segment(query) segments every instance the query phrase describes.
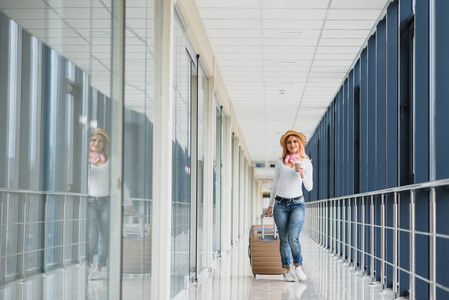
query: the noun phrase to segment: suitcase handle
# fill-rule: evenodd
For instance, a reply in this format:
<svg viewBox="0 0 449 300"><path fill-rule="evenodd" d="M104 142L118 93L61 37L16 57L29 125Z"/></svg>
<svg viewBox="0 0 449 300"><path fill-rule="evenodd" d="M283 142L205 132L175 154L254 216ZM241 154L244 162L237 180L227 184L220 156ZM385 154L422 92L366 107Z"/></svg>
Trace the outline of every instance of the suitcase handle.
<svg viewBox="0 0 449 300"><path fill-rule="evenodd" d="M267 217L272 217L272 215L269 215L265 213L261 215L261 240L264 240L264 218ZM273 238L276 239L277 239L277 229L275 221L274 224L274 229Z"/></svg>

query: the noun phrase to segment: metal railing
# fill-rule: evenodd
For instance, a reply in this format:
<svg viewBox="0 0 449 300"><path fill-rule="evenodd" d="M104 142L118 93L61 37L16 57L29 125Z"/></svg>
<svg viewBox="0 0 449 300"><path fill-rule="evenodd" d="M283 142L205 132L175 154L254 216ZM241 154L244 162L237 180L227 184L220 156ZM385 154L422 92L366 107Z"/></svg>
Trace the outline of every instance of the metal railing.
<svg viewBox="0 0 449 300"><path fill-rule="evenodd" d="M82 245L87 242L82 240L82 226L87 220L81 218L83 209L87 198L86 194L63 192L33 191L28 190L0 188L0 245L6 242L6 234L8 230L8 226L15 226L22 231L19 251L12 253L3 253L3 247L0 247L0 287L5 283L6 272L8 268L8 258L15 256L19 256L20 264L20 269L15 273L21 276L20 280L26 280L28 272L26 255L38 252L43 252L43 272L46 273L48 266L48 249L62 248L61 266L65 269L67 255L66 250L68 246L77 246L78 250L77 262L81 262ZM43 248L28 250L27 227L34 225L44 224L44 241ZM62 221L62 244L50 247L48 245L48 229L47 222ZM48 197L54 197L62 202L62 218L58 220L53 220L49 221ZM40 221L30 221L28 217L30 201L39 201L43 199L44 205L43 215ZM66 231L66 225L67 221L78 221L78 234L77 241L71 243L67 243ZM78 208L79 219L67 218L67 203L70 199L79 199ZM17 221L10 221L9 211L5 211L7 205L9 206L14 205L9 201L16 201L22 205L20 213L21 217L17 216ZM22 196L22 199L10 199L14 196ZM3 261L6 266L1 266Z"/></svg>
<svg viewBox="0 0 449 300"><path fill-rule="evenodd" d="M436 188L449 186L449 179L422 183L327 199L306 203L307 215L304 227L304 233L312 240L349 264L348 267L361 272L361 276L369 275L373 286L376 280L375 263L380 264L380 282L383 291L387 286L387 266L391 266L392 272L391 277L393 292L396 300L399 296L399 280L400 272L405 273L409 278L408 299L416 299L416 280L418 279L428 284L429 288L429 299L436 299L437 288L449 293L449 287L437 282L436 274L437 256L436 248L437 238L449 241L449 234L437 233L436 223L437 195ZM428 248L428 264L429 274L427 278L416 273L416 236L427 237L429 241ZM428 202L428 231L417 231L416 226L416 194L418 190L428 192L428 196L423 196ZM399 250L401 246L400 234L408 235L409 267L407 268L400 264ZM404 205L408 204L408 228L400 226L400 204ZM386 211L388 201L392 201L392 216L391 224L387 225ZM391 261L386 258L387 254L393 255ZM391 231L391 239L388 240L387 231ZM376 251L375 246L380 244L380 250ZM370 245L369 249L365 249L366 244ZM375 237L379 240L376 245ZM408 245L402 245L403 249ZM365 268L369 265L369 270Z"/></svg>

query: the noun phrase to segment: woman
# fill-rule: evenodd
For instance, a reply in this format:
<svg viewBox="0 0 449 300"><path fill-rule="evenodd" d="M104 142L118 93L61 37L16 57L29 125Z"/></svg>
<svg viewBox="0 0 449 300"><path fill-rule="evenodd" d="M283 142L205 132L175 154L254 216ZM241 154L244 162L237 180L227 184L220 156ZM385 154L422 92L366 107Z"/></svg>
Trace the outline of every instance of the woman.
<svg viewBox="0 0 449 300"><path fill-rule="evenodd" d="M301 133L294 130L288 130L281 138L280 142L283 149L283 156L276 161L275 170L275 174L270 197L270 204L266 211L268 215L273 214L279 233L280 239L280 250L282 266L286 271L285 281L296 281L295 277L300 281L307 279L301 267L302 263L301 247L299 241L299 237L305 218L305 203L302 188L302 184L310 192L313 187L313 181L312 177L313 167L311 161L305 153L306 137ZM294 270L291 270L291 261L290 252L293 257ZM295 163L300 163L296 171L295 167Z"/></svg>
<svg viewBox="0 0 449 300"><path fill-rule="evenodd" d="M102 128L96 128L89 131L89 157L90 167L88 187L88 207L89 229L89 240L88 259L89 269L91 267L95 253L98 253L97 262L97 267L89 274L89 279L94 280L98 280L103 279L102 268L106 266L109 250L109 223L110 189L109 184L110 170L109 155L108 148L110 141L109 135ZM125 210L131 213L135 213L128 196L127 198L125 194Z"/></svg>

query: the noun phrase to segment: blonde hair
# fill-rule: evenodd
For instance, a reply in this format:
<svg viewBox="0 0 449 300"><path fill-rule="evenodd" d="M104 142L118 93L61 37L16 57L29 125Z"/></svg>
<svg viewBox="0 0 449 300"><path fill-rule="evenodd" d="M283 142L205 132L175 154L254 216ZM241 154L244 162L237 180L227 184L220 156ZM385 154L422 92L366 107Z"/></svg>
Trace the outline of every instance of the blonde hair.
<svg viewBox="0 0 449 300"><path fill-rule="evenodd" d="M108 145L109 147L110 140L109 136L104 130L100 128L96 128L89 131L89 144L91 139L91 138L96 135L99 135L103 137L104 145L101 154L103 154L107 162L109 156Z"/></svg>
<svg viewBox="0 0 449 300"><path fill-rule="evenodd" d="M290 153L289 152L287 148L287 141L290 136L294 136L298 141L298 143L300 146L299 153L298 153L301 158L304 159L311 159L306 155L305 150L305 146L302 141L302 140L298 135L294 134L290 134L283 139L283 143L282 145L283 149L282 160L284 161L286 156Z"/></svg>

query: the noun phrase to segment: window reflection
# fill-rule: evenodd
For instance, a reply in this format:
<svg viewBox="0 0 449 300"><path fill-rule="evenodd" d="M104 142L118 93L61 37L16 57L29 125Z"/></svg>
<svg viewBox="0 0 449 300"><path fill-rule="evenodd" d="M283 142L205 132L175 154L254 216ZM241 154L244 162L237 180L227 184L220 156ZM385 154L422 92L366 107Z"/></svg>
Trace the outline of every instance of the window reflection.
<svg viewBox="0 0 449 300"><path fill-rule="evenodd" d="M177 22L175 22L174 31L174 62L173 125L173 151L172 155L173 159L172 192L172 261L171 284L171 297L175 296L184 289L185 279L190 277L189 265L190 259L189 255L190 235L191 181L190 158L191 160L190 145L190 110L191 104L190 91L191 60L185 48L185 40L182 32Z"/></svg>

